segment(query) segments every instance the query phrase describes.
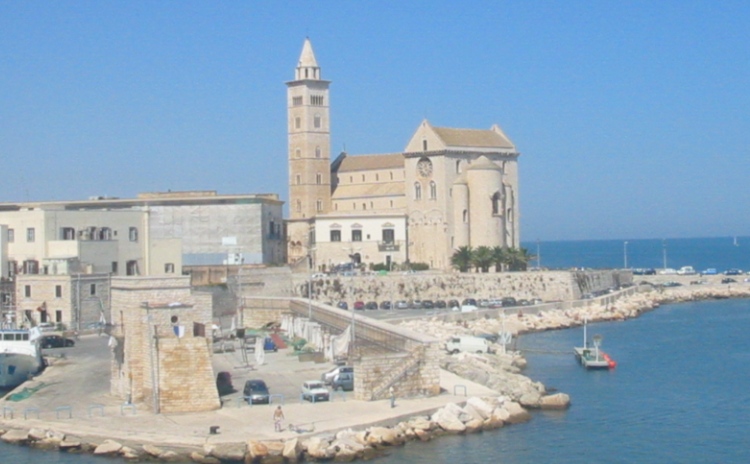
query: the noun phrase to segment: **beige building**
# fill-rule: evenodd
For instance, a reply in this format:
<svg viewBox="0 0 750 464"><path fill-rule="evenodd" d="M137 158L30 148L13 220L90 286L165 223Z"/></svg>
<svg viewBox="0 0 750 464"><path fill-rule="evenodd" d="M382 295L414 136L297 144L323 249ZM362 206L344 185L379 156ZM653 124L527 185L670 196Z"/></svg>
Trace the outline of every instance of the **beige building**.
<svg viewBox="0 0 750 464"><path fill-rule="evenodd" d="M450 256L461 246L519 247L518 154L514 144L496 124L487 130L435 127L425 120L419 126L402 152L385 154L350 155L343 153L330 163L329 81L323 80L310 41L306 38L295 74L295 81L288 82L289 184L290 217L287 223L288 256L291 263L301 263L306 260L319 270L343 262L388 263L405 261L426 263L432 268L445 269L450 267Z"/></svg>

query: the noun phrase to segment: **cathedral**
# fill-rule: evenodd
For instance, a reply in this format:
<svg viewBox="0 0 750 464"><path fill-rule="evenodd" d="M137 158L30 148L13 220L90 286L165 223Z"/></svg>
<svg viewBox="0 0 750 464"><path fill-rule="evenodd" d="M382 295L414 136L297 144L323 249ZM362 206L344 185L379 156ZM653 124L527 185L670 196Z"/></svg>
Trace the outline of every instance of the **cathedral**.
<svg viewBox="0 0 750 464"><path fill-rule="evenodd" d="M489 130L436 127L426 120L421 122L402 152L353 155L342 153L331 162L330 143L329 81L323 79L310 40L306 38L295 72L295 79L287 83L289 192L289 217L286 222L289 263L324 271L344 263L382 263L388 266L405 262L424 263L434 269L448 269L453 251L462 246L519 247L518 154L514 145L498 125L493 125Z"/></svg>

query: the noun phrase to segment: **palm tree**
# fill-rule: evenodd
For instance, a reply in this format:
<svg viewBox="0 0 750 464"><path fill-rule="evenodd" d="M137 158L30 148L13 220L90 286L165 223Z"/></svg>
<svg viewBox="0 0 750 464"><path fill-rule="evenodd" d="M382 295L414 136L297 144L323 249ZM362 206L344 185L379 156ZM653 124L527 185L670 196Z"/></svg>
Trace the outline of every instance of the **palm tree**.
<svg viewBox="0 0 750 464"><path fill-rule="evenodd" d="M493 258L494 264L497 272L501 272L507 263L507 259L508 255L507 253L508 249L500 246L496 246L492 248Z"/></svg>
<svg viewBox="0 0 750 464"><path fill-rule="evenodd" d="M467 272L472 262L472 248L469 246L462 246L455 251L451 257L451 265L455 268L462 272Z"/></svg>
<svg viewBox="0 0 750 464"><path fill-rule="evenodd" d="M510 271L519 271L526 270L529 262L535 259L535 256L529 254L527 249L523 248L512 248L508 250L508 259L507 263Z"/></svg>
<svg viewBox="0 0 750 464"><path fill-rule="evenodd" d="M489 271L489 267L494 263L494 256L492 248L485 246L479 246L473 251L472 256L472 263L476 268L481 269L481 272L486 273Z"/></svg>

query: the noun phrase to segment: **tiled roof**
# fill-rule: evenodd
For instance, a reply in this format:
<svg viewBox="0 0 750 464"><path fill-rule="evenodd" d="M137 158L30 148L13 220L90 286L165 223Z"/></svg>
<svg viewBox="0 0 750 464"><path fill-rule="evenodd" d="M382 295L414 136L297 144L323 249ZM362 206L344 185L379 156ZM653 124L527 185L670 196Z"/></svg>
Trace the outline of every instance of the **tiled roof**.
<svg viewBox="0 0 750 464"><path fill-rule="evenodd" d="M394 153L392 154L360 155L348 155L344 157L338 168L337 173L347 172L370 170L391 169L404 168L404 156L400 153Z"/></svg>
<svg viewBox="0 0 750 464"><path fill-rule="evenodd" d="M433 127L434 130L448 147L471 147L494 148L514 148L513 144L505 137L498 133L492 130L464 129L437 127Z"/></svg>
<svg viewBox="0 0 750 464"><path fill-rule="evenodd" d="M332 200L338 200L352 198L386 196L404 196L404 186L403 182L383 182L381 183L376 183L350 184L338 185L332 195Z"/></svg>

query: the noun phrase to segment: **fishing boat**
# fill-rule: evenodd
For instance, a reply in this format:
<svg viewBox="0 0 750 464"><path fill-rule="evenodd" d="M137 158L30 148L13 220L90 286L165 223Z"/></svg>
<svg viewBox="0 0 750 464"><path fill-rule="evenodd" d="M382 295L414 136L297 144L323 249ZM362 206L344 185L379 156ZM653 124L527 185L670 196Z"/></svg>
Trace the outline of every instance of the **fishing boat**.
<svg viewBox="0 0 750 464"><path fill-rule="evenodd" d="M41 370L43 366L43 360L40 347L41 331L36 327L29 330L25 329L0 329L0 388L5 389L13 388L19 385Z"/></svg>
<svg viewBox="0 0 750 464"><path fill-rule="evenodd" d="M603 339L602 335L594 335L592 338L593 348L588 347L587 330L587 320L584 318L584 324L583 347L574 347L574 354L581 364L587 369L611 369L616 367L616 363L608 354L601 350L600 346Z"/></svg>

